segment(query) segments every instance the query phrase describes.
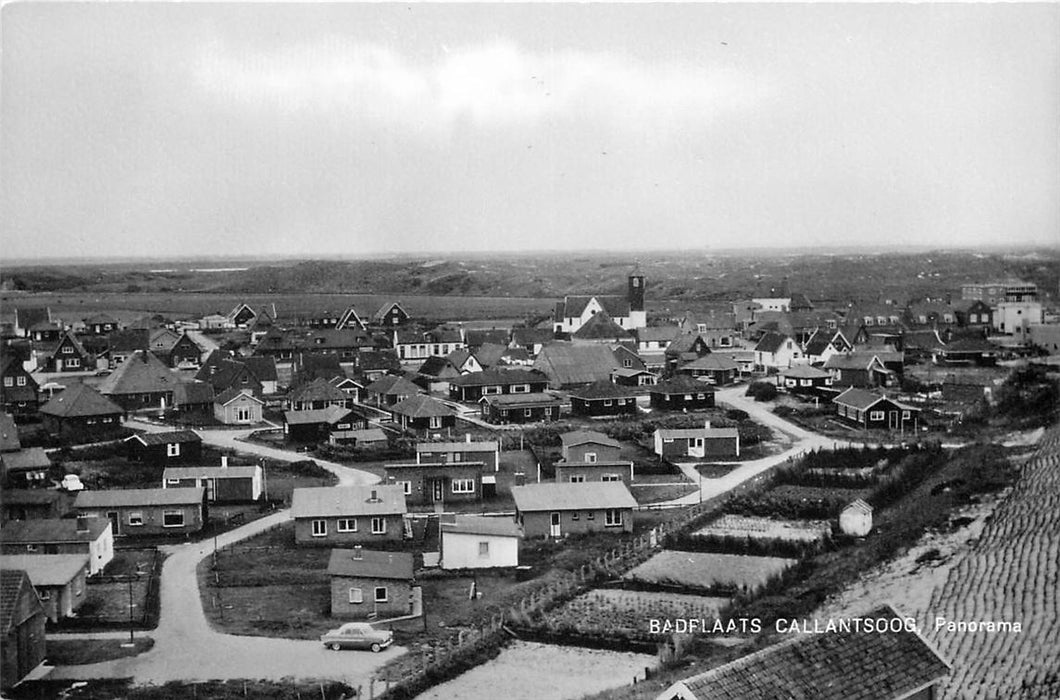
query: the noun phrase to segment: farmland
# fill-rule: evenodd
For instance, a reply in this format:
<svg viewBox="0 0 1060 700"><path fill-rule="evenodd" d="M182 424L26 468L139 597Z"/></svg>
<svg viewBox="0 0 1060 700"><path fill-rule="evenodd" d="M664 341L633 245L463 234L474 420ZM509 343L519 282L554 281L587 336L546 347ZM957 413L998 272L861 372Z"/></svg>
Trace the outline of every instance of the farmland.
<svg viewBox="0 0 1060 700"><path fill-rule="evenodd" d="M661 552L624 575L624 580L644 584L663 586L676 586L696 590L719 590L752 591L762 587L772 578L777 576L798 562L793 559L774 557L758 557L724 554L675 551L667 550Z"/></svg>
<svg viewBox="0 0 1060 700"><path fill-rule="evenodd" d="M780 539L790 541L811 543L826 539L830 534L830 524L825 521L799 521L743 516L728 514L723 516L696 532L697 536L745 537L756 539Z"/></svg>
<svg viewBox="0 0 1060 700"><path fill-rule="evenodd" d="M673 619L678 618L713 619L718 617L719 611L729 603L729 598L704 596L652 591L634 591L615 589L597 589L577 597L548 614L548 626L568 630L581 634L641 636L647 633L650 619Z"/></svg>

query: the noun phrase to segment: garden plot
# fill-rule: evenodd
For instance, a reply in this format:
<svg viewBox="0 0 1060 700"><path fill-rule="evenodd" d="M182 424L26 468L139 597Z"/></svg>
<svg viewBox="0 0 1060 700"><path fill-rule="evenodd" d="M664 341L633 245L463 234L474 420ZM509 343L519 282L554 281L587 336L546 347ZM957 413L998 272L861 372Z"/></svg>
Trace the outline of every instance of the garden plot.
<svg viewBox="0 0 1060 700"><path fill-rule="evenodd" d="M783 540L791 542L808 543L821 542L829 537L831 530L830 523L823 521L786 520L759 517L726 514L694 533L698 536L713 537L742 537L765 540Z"/></svg>
<svg viewBox="0 0 1060 700"><path fill-rule="evenodd" d="M647 632L650 619L674 619L678 618L717 619L720 610L730 602L728 598L660 592L597 589L575 598L549 614L549 620L555 624L582 634L597 634L610 635L628 633L638 634Z"/></svg>
<svg viewBox="0 0 1060 700"><path fill-rule="evenodd" d="M622 576L626 580L646 584L684 587L703 590L716 588L753 591L761 587L771 579L797 563L795 559L667 550L660 553Z"/></svg>
<svg viewBox="0 0 1060 700"><path fill-rule="evenodd" d="M656 658L650 655L540 644L516 641L501 651L499 656L417 696L417 700L473 700L501 696L508 700L572 700L632 683L634 679L644 681L645 669L656 665Z"/></svg>

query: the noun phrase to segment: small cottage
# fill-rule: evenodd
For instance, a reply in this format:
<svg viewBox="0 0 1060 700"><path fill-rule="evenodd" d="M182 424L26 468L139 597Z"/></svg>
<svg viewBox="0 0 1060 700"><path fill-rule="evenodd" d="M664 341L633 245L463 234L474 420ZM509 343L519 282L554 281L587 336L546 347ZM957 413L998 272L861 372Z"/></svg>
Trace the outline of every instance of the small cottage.
<svg viewBox="0 0 1060 700"><path fill-rule="evenodd" d="M452 429L456 423L456 413L448 406L437 400L425 395L418 394L395 404L389 409L394 421L400 425L403 430L421 435L431 432Z"/></svg>
<svg viewBox="0 0 1060 700"><path fill-rule="evenodd" d="M658 384L649 390L651 408L662 410L683 411L700 410L714 407L715 403L714 388L706 382L695 379L687 375L679 374L668 380Z"/></svg>
<svg viewBox="0 0 1060 700"><path fill-rule="evenodd" d="M411 615L413 608L414 565L412 553L368 550L358 546L348 549L332 549L327 571L331 578L331 613L334 617L375 620Z"/></svg>
<svg viewBox="0 0 1060 700"><path fill-rule="evenodd" d="M201 461L202 451L202 438L192 430L179 430L155 433L143 433L131 436L124 440L128 457L131 461L161 464L188 463Z"/></svg>
<svg viewBox="0 0 1060 700"><path fill-rule="evenodd" d="M872 530L873 507L860 498L847 505L841 512L839 518L840 530L845 534L858 537L864 537Z"/></svg>
<svg viewBox="0 0 1060 700"><path fill-rule="evenodd" d="M887 430L905 432L916 432L918 428L918 421L920 409L901 403L864 389L850 388L831 400L835 404L838 417L851 424L864 429L875 430Z"/></svg>
<svg viewBox="0 0 1060 700"><path fill-rule="evenodd" d="M404 489L398 485L356 485L351 486L296 488L292 495L291 516L295 523L295 541L299 544L346 546L384 541L402 541L405 532L404 519L407 509Z"/></svg>
<svg viewBox="0 0 1060 700"><path fill-rule="evenodd" d="M480 402L482 419L494 424L525 423L559 419L562 400L548 393L533 393L531 394L514 394L483 397Z"/></svg>
<svg viewBox="0 0 1060 700"><path fill-rule="evenodd" d="M411 463L391 463L384 466L386 483L398 485L402 488L408 502L423 505L480 501L483 496L483 474L485 466L481 461L444 462L419 461Z"/></svg>
<svg viewBox="0 0 1060 700"><path fill-rule="evenodd" d="M711 428L708 421L704 428L680 429L656 429L653 440L655 454L666 460L701 459L734 459L740 456L740 443L738 428Z"/></svg>
<svg viewBox="0 0 1060 700"><path fill-rule="evenodd" d="M21 554L17 555L0 555L0 569L20 569L26 571L43 605L47 619L54 623L73 616L76 611L87 600L86 586L89 558L87 554Z"/></svg>
<svg viewBox="0 0 1060 700"><path fill-rule="evenodd" d="M92 576L102 571L114 556L113 531L111 521L106 518L77 517L76 519L45 519L7 522L0 530L0 553L5 555L30 554L75 554L88 556L88 574Z"/></svg>
<svg viewBox="0 0 1060 700"><path fill-rule="evenodd" d="M525 538L542 537L558 538L570 534L602 531L633 532L632 513L637 504L624 482L586 482L582 483L538 483L512 487L511 491L516 507L516 521L521 528Z"/></svg>
<svg viewBox="0 0 1060 700"><path fill-rule="evenodd" d="M571 409L572 415L591 417L600 416L633 415L637 413L636 399L638 392L632 387L614 384L609 381L601 381L586 387L574 390L570 392Z"/></svg>
<svg viewBox="0 0 1060 700"><path fill-rule="evenodd" d="M518 552L521 533L518 526L508 518L468 515L454 515L450 520L441 522L440 567L445 570L517 567L519 562Z"/></svg>
<svg viewBox="0 0 1060 700"><path fill-rule="evenodd" d="M227 457L222 457L222 464L218 466L167 467L163 472L162 481L162 488L204 488L207 502L234 503L244 503L257 501L263 497L264 482L265 478L263 468L259 465L237 466L227 466Z"/></svg>
<svg viewBox="0 0 1060 700"><path fill-rule="evenodd" d="M244 389L229 388L216 397L213 402L215 419L227 425L249 425L261 422L264 404L263 400L253 395L252 391Z"/></svg>
<svg viewBox="0 0 1060 700"><path fill-rule="evenodd" d="M125 413L122 408L83 383L69 387L55 396L41 407L42 423L46 431L53 435L83 439L102 438L119 430Z"/></svg>
<svg viewBox="0 0 1060 700"><path fill-rule="evenodd" d="M204 488L157 488L153 489L129 489L90 491L81 491L75 500L74 509L80 514L93 518L110 520L116 536L185 535L200 531L207 521L208 515Z"/></svg>

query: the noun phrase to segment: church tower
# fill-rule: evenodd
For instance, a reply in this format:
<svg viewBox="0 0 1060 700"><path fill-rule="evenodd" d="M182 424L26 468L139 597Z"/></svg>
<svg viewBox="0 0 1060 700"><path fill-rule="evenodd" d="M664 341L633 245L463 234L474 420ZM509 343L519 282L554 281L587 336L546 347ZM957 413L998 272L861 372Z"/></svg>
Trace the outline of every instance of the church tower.
<svg viewBox="0 0 1060 700"><path fill-rule="evenodd" d="M645 304L645 278L638 265L628 276L627 298L630 306L630 329L643 328L647 326Z"/></svg>

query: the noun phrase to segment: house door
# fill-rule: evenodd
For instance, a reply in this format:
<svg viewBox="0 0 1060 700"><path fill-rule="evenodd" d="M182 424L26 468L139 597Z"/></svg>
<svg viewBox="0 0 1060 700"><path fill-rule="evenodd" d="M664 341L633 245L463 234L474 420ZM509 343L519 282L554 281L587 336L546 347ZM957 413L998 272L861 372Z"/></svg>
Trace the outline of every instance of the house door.
<svg viewBox="0 0 1060 700"><path fill-rule="evenodd" d="M206 501L211 501L215 500L216 483L216 479L206 479L202 482L205 492Z"/></svg>
<svg viewBox="0 0 1060 700"><path fill-rule="evenodd" d="M107 512L107 516L111 523L112 535L116 536L120 534L119 527L119 516L118 512Z"/></svg>
<svg viewBox="0 0 1060 700"><path fill-rule="evenodd" d="M436 479L432 481L432 500L436 502L443 500L444 494L444 483L443 479Z"/></svg>
<svg viewBox="0 0 1060 700"><path fill-rule="evenodd" d="M557 512L550 512L550 536L557 538L561 536L561 513Z"/></svg>
<svg viewBox="0 0 1060 700"><path fill-rule="evenodd" d="M889 411L889 428L893 430L899 427L899 411Z"/></svg>

